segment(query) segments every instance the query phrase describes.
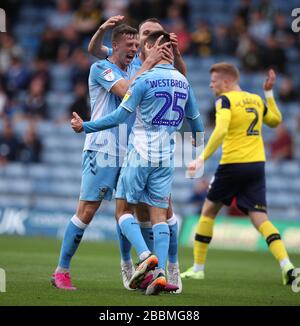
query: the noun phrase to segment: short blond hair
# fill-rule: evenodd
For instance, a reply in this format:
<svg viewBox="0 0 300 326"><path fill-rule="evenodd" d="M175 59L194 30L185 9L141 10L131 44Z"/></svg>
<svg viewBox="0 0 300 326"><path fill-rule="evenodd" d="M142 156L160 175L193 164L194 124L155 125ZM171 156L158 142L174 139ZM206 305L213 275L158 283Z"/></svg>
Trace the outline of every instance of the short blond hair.
<svg viewBox="0 0 300 326"><path fill-rule="evenodd" d="M213 74L211 73L216 72L224 74L231 77L236 81L238 81L240 77L240 74L238 68L234 65L229 63L223 62L219 62L221 63L217 63L211 66L210 70L210 74Z"/></svg>

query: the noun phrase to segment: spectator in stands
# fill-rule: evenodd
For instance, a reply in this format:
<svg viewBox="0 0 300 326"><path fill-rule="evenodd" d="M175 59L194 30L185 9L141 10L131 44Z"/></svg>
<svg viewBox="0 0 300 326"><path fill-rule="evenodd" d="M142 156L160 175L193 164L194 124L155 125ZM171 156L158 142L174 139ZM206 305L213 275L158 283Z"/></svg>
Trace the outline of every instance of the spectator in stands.
<svg viewBox="0 0 300 326"><path fill-rule="evenodd" d="M195 31L195 32L192 33L191 38L191 50L193 55L199 56L203 57L210 56L212 51L212 39L213 37L211 32L207 23L201 21L197 23L197 27Z"/></svg>
<svg viewBox="0 0 300 326"><path fill-rule="evenodd" d="M178 42L178 48L181 54L185 54L189 51L191 44L191 39L190 34L186 27L185 23L181 18L177 20L176 20L172 26L170 31L176 34Z"/></svg>
<svg viewBox="0 0 300 326"><path fill-rule="evenodd" d="M35 126L32 124L30 124L26 132L22 141L21 140L20 148L18 152L18 160L24 163L37 163L41 161L42 144L37 134Z"/></svg>
<svg viewBox="0 0 300 326"><path fill-rule="evenodd" d="M202 178L196 183L194 187L193 192L190 198L189 197L189 202L192 203L197 204L197 214L200 214L202 209L203 204L205 200L207 194L209 183L207 179L206 178Z"/></svg>
<svg viewBox="0 0 300 326"><path fill-rule="evenodd" d="M0 74L5 73L10 66L12 62L12 58L15 57L22 57L23 51L21 47L17 44L16 43L14 39L10 34L6 33L0 33Z"/></svg>
<svg viewBox="0 0 300 326"><path fill-rule="evenodd" d="M5 87L7 91L10 96L15 96L19 91L23 90L27 87L29 80L29 72L26 66L22 63L21 58L17 57L18 56L14 56L10 59L12 59L11 64L4 75L4 79Z"/></svg>
<svg viewBox="0 0 300 326"><path fill-rule="evenodd" d="M241 3L236 12L236 16L240 17L242 20L245 26L248 26L250 18L251 8L251 0L241 0Z"/></svg>
<svg viewBox="0 0 300 326"><path fill-rule="evenodd" d="M236 47L236 41L232 39L228 29L224 24L221 24L216 26L215 31L213 38L213 43L212 45L213 53L219 55L219 54L224 55L229 55L233 54Z"/></svg>
<svg viewBox="0 0 300 326"><path fill-rule="evenodd" d="M52 15L51 13L48 20L48 24L50 28L56 31L59 31L63 29L72 23L73 15L71 9L70 1L68 0L57 0L56 2L57 6L55 11L53 11Z"/></svg>
<svg viewBox="0 0 300 326"><path fill-rule="evenodd" d="M77 48L79 49L76 49L72 57L72 62L73 66L72 71L72 79L73 85L78 84L76 83L82 82L87 84L89 75L90 67L91 64L88 57L85 52L81 49Z"/></svg>
<svg viewBox="0 0 300 326"><path fill-rule="evenodd" d="M277 161L292 160L294 156L293 149L293 142L292 138L283 122L276 129L276 135L274 140L270 143L270 147L271 159Z"/></svg>
<svg viewBox="0 0 300 326"><path fill-rule="evenodd" d="M277 12L274 18L274 24L272 28L272 34L275 38L278 43L282 46L283 46L286 40L286 37L291 34L292 36L293 34L293 33L287 21L286 16L281 12Z"/></svg>
<svg viewBox="0 0 300 326"><path fill-rule="evenodd" d="M267 20L263 13L258 10L255 10L251 15L251 19L248 31L250 35L254 40L260 44L264 44L265 41L267 37L271 34L271 30L272 26L269 20Z"/></svg>
<svg viewBox="0 0 300 326"><path fill-rule="evenodd" d="M3 87L2 86L0 82L0 118L3 118L5 114L6 104L7 106L7 96L5 92Z"/></svg>
<svg viewBox="0 0 300 326"><path fill-rule="evenodd" d="M294 86L292 78L288 76L285 76L282 80L280 85L279 88L279 99L283 102L289 102L296 101L298 96L297 92Z"/></svg>
<svg viewBox="0 0 300 326"><path fill-rule="evenodd" d="M59 43L59 39L57 34L55 30L51 28L46 28L42 36L41 41L39 48L37 52L37 57L42 60L47 60L51 61L51 62L56 60L58 51Z"/></svg>
<svg viewBox="0 0 300 326"><path fill-rule="evenodd" d="M81 43L79 35L73 25L69 25L62 30L60 42L59 49L64 48L64 51L66 51L68 57L70 57L75 51L75 50L79 48L79 46Z"/></svg>
<svg viewBox="0 0 300 326"><path fill-rule="evenodd" d="M126 14L126 10L129 2L129 0L117 0L111 1L113 0L104 0L102 1L103 7L103 21L107 20L108 19L113 16L120 15L124 15ZM147 5L149 6L149 11L151 10L151 6ZM158 13L157 15L152 16L154 17L158 17ZM152 17L151 14L150 17Z"/></svg>
<svg viewBox="0 0 300 326"><path fill-rule="evenodd" d="M149 13L148 2L145 0L131 0L126 10L126 16L128 17L129 21L129 25L135 27L139 26L140 23L148 18Z"/></svg>
<svg viewBox="0 0 300 326"><path fill-rule="evenodd" d="M74 17L74 26L77 32L81 35L82 39L88 38L90 39L93 35L99 25L100 22L101 25L102 17L102 12L96 5L96 4L95 0L83 0L79 9L75 12Z"/></svg>
<svg viewBox="0 0 300 326"><path fill-rule="evenodd" d="M6 119L3 123L3 131L0 135L0 165L3 165L9 162L13 162L17 159L17 155L20 147L20 143L14 132L12 125L10 121Z"/></svg>
<svg viewBox="0 0 300 326"><path fill-rule="evenodd" d="M69 108L69 113L70 117L72 117L72 113L75 112L85 121L89 120L90 118L90 109L87 97L88 90L87 89L87 83L85 82L78 82L75 86L74 93L75 91L75 99L74 101Z"/></svg>
<svg viewBox="0 0 300 326"><path fill-rule="evenodd" d="M274 16L274 8L272 2L273 1L267 0L260 0L259 4L258 2L257 10L262 13L262 14L267 20L272 21L272 20Z"/></svg>
<svg viewBox="0 0 300 326"><path fill-rule="evenodd" d="M286 62L286 56L284 51L282 47L281 48L274 36L269 36L265 41L265 46L262 57L263 68L267 69L271 66L275 68L280 72L283 73L285 72Z"/></svg>
<svg viewBox="0 0 300 326"><path fill-rule="evenodd" d="M237 52L240 58L242 65L245 71L249 72L253 72L258 71L262 69L262 57L260 49L256 42L252 39L247 36L249 35L246 35L240 39L240 43Z"/></svg>
<svg viewBox="0 0 300 326"><path fill-rule="evenodd" d="M172 4L176 6L179 10L181 19L187 24L189 23L190 13L189 1L187 0L172 0Z"/></svg>
<svg viewBox="0 0 300 326"><path fill-rule="evenodd" d="M51 80L49 72L50 66L49 68L49 64L47 60L38 59L33 62L33 70L31 76L31 80L32 80L36 78L42 79L45 87L45 91L49 90L49 89L51 86Z"/></svg>
<svg viewBox="0 0 300 326"><path fill-rule="evenodd" d="M48 116L48 108L45 97L45 85L43 79L42 79L38 77L32 80L30 84L29 89L28 95L27 95L23 104L24 105L23 110L25 118L34 119L46 119Z"/></svg>

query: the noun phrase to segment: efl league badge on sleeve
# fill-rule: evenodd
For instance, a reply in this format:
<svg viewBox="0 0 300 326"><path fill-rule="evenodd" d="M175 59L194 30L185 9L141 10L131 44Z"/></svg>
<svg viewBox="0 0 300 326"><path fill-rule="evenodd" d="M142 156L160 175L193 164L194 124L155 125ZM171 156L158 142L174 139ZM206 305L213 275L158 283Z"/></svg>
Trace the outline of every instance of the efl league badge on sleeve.
<svg viewBox="0 0 300 326"><path fill-rule="evenodd" d="M102 74L105 80L108 81L113 81L115 78L114 74L111 68L107 69L102 73Z"/></svg>

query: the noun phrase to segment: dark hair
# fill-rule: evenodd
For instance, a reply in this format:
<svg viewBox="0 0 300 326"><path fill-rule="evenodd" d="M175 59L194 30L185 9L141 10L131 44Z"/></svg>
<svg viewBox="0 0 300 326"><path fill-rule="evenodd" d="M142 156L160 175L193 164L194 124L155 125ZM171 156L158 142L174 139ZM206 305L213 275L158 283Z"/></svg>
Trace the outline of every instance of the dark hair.
<svg viewBox="0 0 300 326"><path fill-rule="evenodd" d="M235 65L229 63L223 62L219 62L221 63L217 63L211 66L210 71L210 73L217 72L219 72L226 75L231 77L235 80L238 81L240 76L239 71Z"/></svg>
<svg viewBox="0 0 300 326"><path fill-rule="evenodd" d="M164 43L170 42L170 34L168 32L164 31L157 31L150 33L147 37L144 43L154 44L159 37L163 35L162 39L160 41L160 45Z"/></svg>
<svg viewBox="0 0 300 326"><path fill-rule="evenodd" d="M114 41L118 41L121 36L124 35L137 35L138 33L138 31L134 28L130 26L125 24L122 24L115 27L112 32L112 36L111 40Z"/></svg>
<svg viewBox="0 0 300 326"><path fill-rule="evenodd" d="M152 17L154 18L149 18L143 21L139 24L138 28L140 31L141 26L146 23L149 22L156 23L161 25L161 23L159 19Z"/></svg>

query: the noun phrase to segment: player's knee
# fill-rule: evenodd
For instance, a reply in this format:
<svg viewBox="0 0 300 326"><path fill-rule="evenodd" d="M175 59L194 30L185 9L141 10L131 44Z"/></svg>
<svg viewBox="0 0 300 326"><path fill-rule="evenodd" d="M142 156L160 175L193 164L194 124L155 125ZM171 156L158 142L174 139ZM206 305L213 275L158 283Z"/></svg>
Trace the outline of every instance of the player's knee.
<svg viewBox="0 0 300 326"><path fill-rule="evenodd" d="M91 204L92 203L87 204L81 203L80 204L77 210L76 214L83 223L87 224L91 223L90 222L93 218L100 204L101 203L97 203Z"/></svg>
<svg viewBox="0 0 300 326"><path fill-rule="evenodd" d="M203 206L201 214L205 216L207 216L211 218L215 218L219 211L219 206L214 204L214 203L207 201L206 200Z"/></svg>

